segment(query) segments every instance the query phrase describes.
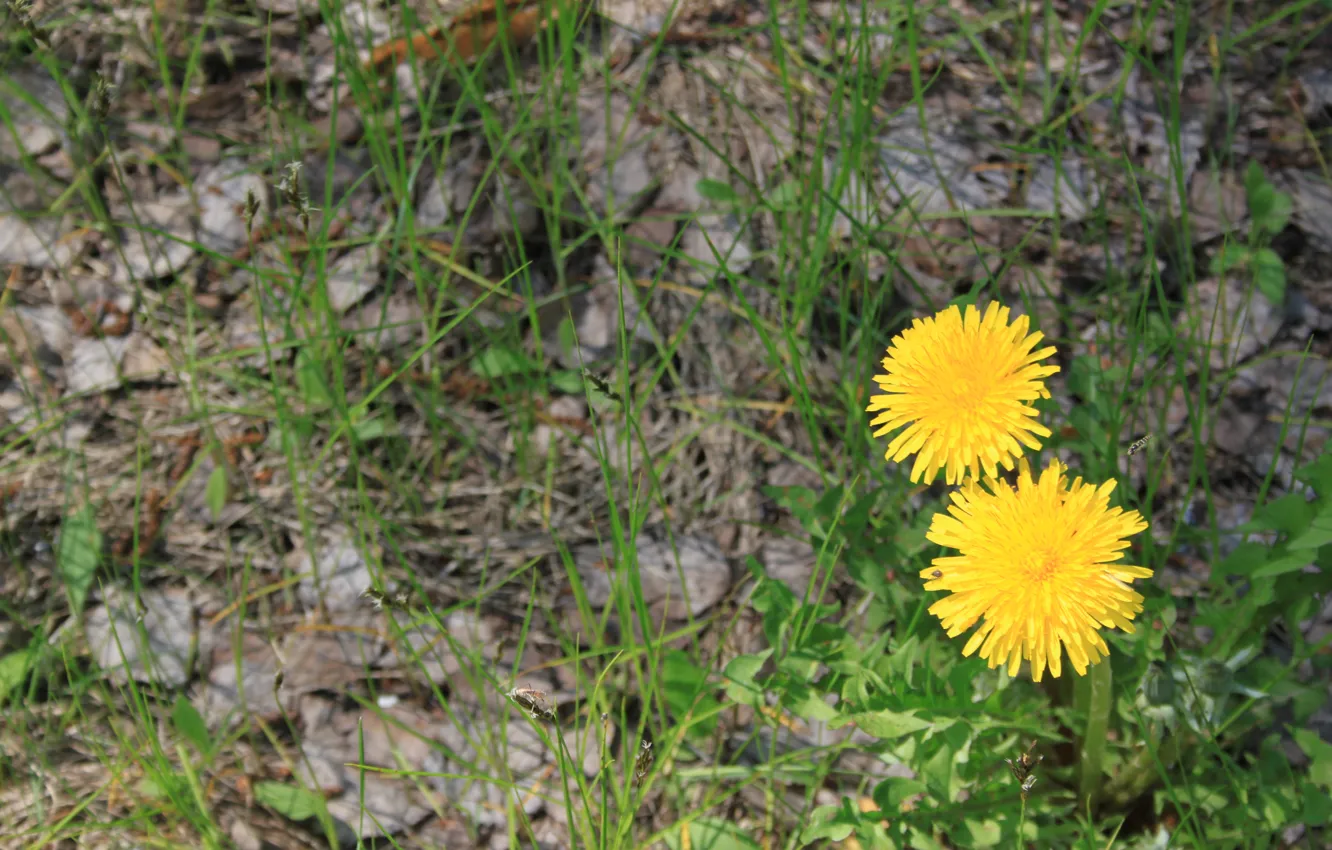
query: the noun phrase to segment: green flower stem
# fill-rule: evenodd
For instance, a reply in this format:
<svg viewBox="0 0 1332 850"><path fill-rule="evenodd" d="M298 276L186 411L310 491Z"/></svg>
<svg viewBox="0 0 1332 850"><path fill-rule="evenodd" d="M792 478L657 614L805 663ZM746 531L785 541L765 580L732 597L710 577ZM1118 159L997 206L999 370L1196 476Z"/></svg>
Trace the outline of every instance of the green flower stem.
<svg viewBox="0 0 1332 850"><path fill-rule="evenodd" d="M1024 791L1020 799L1021 803L1020 816L1017 833L1017 841L1016 845L1019 850L1024 850L1025 846L1025 840L1024 836L1025 828L1027 795Z"/></svg>
<svg viewBox="0 0 1332 850"><path fill-rule="evenodd" d="M1159 780L1162 768L1168 769L1174 765L1182 748L1196 742L1195 736L1176 733L1167 735L1162 743L1154 751L1149 747L1140 752L1104 789L1104 795L1109 804L1118 808L1127 806L1144 794Z"/></svg>
<svg viewBox="0 0 1332 850"><path fill-rule="evenodd" d="M1099 794L1102 774L1102 767L1112 701L1112 675L1110 659L1106 658L1092 666L1086 675L1078 679L1075 696L1075 707L1080 715L1086 719L1080 748L1079 787L1078 802L1079 810L1090 813Z"/></svg>

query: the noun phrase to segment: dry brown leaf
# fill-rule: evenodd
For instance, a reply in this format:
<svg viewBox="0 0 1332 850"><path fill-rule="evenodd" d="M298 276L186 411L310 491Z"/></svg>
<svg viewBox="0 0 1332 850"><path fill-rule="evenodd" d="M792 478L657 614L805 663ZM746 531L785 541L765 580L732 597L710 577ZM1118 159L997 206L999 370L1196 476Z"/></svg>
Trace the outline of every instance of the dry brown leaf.
<svg viewBox="0 0 1332 850"><path fill-rule="evenodd" d="M449 61L471 62L484 53L501 33L505 33L510 44L516 48L526 44L541 29L557 18L557 10L534 0L516 0L498 4L493 0L481 0L463 11L452 21L447 30L438 25L432 25L423 32L409 37L398 38L375 47L367 64L368 69L384 71L414 56L422 60L431 60L442 57Z"/></svg>

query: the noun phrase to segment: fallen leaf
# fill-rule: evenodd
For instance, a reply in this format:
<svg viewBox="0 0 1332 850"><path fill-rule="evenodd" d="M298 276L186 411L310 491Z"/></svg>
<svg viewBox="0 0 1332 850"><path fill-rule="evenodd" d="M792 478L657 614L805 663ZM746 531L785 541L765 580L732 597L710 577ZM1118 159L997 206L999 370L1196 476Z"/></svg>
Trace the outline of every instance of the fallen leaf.
<svg viewBox="0 0 1332 850"><path fill-rule="evenodd" d="M494 0L482 0L463 10L450 24L447 30L439 25L432 25L423 32L379 45L373 49L367 68L381 71L405 61L410 55L422 60L430 60L443 57L448 62L469 62L481 56L503 33L514 48L522 47L541 29L557 18L557 12L548 5L537 0L518 0L505 3Z"/></svg>

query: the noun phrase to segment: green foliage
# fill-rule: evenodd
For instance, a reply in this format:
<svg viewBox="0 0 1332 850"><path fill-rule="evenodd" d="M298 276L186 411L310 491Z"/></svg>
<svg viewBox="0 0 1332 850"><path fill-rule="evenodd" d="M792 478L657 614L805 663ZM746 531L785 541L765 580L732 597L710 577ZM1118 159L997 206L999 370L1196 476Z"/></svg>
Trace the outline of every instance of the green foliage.
<svg viewBox="0 0 1332 850"><path fill-rule="evenodd" d="M1259 292L1275 305L1284 303L1286 288L1286 276L1284 260L1266 244L1286 227L1293 210L1293 202L1290 194L1281 192L1269 181L1256 161L1251 160L1245 174L1245 190L1250 219L1250 228L1247 243L1228 243L1211 259L1211 273L1223 274L1237 270L1246 270L1250 273Z"/></svg>
<svg viewBox="0 0 1332 850"><path fill-rule="evenodd" d="M492 380L536 370L536 365L520 350L504 346L492 345L480 352L471 360L470 367L475 374L488 380Z"/></svg>
<svg viewBox="0 0 1332 850"><path fill-rule="evenodd" d="M295 366L295 381L301 396L306 404L316 407L325 407L333 405L333 397L329 382L322 364L310 347L303 347L297 351Z"/></svg>
<svg viewBox="0 0 1332 850"><path fill-rule="evenodd" d="M1244 183L1253 232L1269 236L1277 234L1286 227L1293 210L1293 203L1290 195L1279 191L1266 177L1259 163L1251 159L1246 170Z"/></svg>
<svg viewBox="0 0 1332 850"><path fill-rule="evenodd" d="M672 850L759 850L760 845L744 830L733 822L717 818L699 818L695 820L682 822L679 826L667 832L665 844Z"/></svg>
<svg viewBox="0 0 1332 850"><path fill-rule="evenodd" d="M92 507L86 506L67 514L62 524L57 557L58 573L68 593L71 607L75 612L81 612L101 559L102 536L97 527Z"/></svg>
<svg viewBox="0 0 1332 850"><path fill-rule="evenodd" d="M718 701L710 694L709 673L685 652L673 650L666 653L662 665L662 691L667 704L678 721L686 723L689 734L698 737L707 737L716 729Z"/></svg>
<svg viewBox="0 0 1332 850"><path fill-rule="evenodd" d="M228 500L229 483L226 466L219 464L211 471L205 487L205 503L212 517L216 521L220 516Z"/></svg>
<svg viewBox="0 0 1332 850"><path fill-rule="evenodd" d="M700 196L711 201L728 204L737 202L739 197L730 185L713 179L704 178L697 181L696 188Z"/></svg>
<svg viewBox="0 0 1332 850"><path fill-rule="evenodd" d="M12 651L0 657L0 707L4 706L10 694L21 695L21 691L36 663L42 643L39 639L33 639L27 648Z"/></svg>
<svg viewBox="0 0 1332 850"><path fill-rule="evenodd" d="M173 705L171 716L172 722L176 729L195 746L200 753L206 757L210 757L213 751L213 742L203 718L191 702L183 695L178 695Z"/></svg>
<svg viewBox="0 0 1332 850"><path fill-rule="evenodd" d="M1303 634L1298 623L1314 614L1316 598L1332 589L1332 507L1332 454L1324 454L1312 463L1295 471L1295 479L1308 487L1309 498L1302 492L1293 492L1259 507L1253 519L1237 531L1261 537L1242 542L1212 570L1212 584L1228 598L1240 586L1246 591L1234 604L1204 614L1203 622L1224 620L1226 627L1225 650L1253 641L1273 621L1283 621L1294 637ZM1305 569L1316 565L1317 571Z"/></svg>
<svg viewBox="0 0 1332 850"><path fill-rule="evenodd" d="M297 822L307 820L318 815L324 808L323 800L317 794L302 788L271 781L264 781L254 784L254 796L257 801L271 808L288 819Z"/></svg>

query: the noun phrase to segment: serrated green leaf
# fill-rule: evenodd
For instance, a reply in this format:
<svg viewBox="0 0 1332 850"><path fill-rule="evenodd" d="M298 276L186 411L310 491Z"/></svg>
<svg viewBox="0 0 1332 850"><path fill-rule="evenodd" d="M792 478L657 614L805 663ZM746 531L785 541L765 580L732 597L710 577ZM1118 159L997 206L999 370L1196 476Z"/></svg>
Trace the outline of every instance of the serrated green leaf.
<svg viewBox="0 0 1332 850"><path fill-rule="evenodd" d="M828 723L839 716L837 709L826 702L819 692L805 687L791 687L783 697L782 703L796 716L809 721Z"/></svg>
<svg viewBox="0 0 1332 850"><path fill-rule="evenodd" d="M1306 782L1302 784L1303 800L1303 806L1300 818L1304 823L1314 826L1322 826L1332 822L1332 796L1325 791L1319 789L1314 783Z"/></svg>
<svg viewBox="0 0 1332 850"><path fill-rule="evenodd" d="M1246 193L1246 199L1251 206L1255 197L1267 183L1267 180L1260 163L1256 160L1250 160L1246 168L1244 178L1244 185Z"/></svg>
<svg viewBox="0 0 1332 850"><path fill-rule="evenodd" d="M915 716L915 710L900 713L887 710L850 715L849 721L867 733L883 740L894 740L932 726L931 722Z"/></svg>
<svg viewBox="0 0 1332 850"><path fill-rule="evenodd" d="M10 693L19 689L27 678L35 658L35 653L31 647L9 653L0 658L0 706L3 706Z"/></svg>
<svg viewBox="0 0 1332 850"><path fill-rule="evenodd" d="M1210 270L1212 274L1221 274L1247 266L1253 254L1247 245L1236 243L1226 243L1221 248L1212 258L1210 262Z"/></svg>
<svg viewBox="0 0 1332 850"><path fill-rule="evenodd" d="M297 353L295 365L295 379L302 398L308 405L324 407L332 404L333 399L325 378L321 364L309 348L301 348Z"/></svg>
<svg viewBox="0 0 1332 850"><path fill-rule="evenodd" d="M1289 193L1274 191L1270 208L1261 225L1266 232L1273 235L1281 232L1286 226L1293 212L1293 198Z"/></svg>
<svg viewBox="0 0 1332 850"><path fill-rule="evenodd" d="M172 715L172 721L177 731L193 743L200 753L206 756L210 756L212 752L212 741L203 718L191 702L182 695L178 695L173 706Z"/></svg>
<svg viewBox="0 0 1332 850"><path fill-rule="evenodd" d="M967 819L965 823L971 835L970 847L983 848L998 846L1002 839L1002 831L999 823L994 819L985 820Z"/></svg>
<svg viewBox="0 0 1332 850"><path fill-rule="evenodd" d="M353 433L359 441L366 442L394 435L396 430L384 414L357 420L352 428Z"/></svg>
<svg viewBox="0 0 1332 850"><path fill-rule="evenodd" d="M933 794L941 801L952 801L953 797L954 775L954 754L946 747L942 747L924 763L921 769L920 774Z"/></svg>
<svg viewBox="0 0 1332 850"><path fill-rule="evenodd" d="M665 834L664 841L671 850L754 850L759 850L759 843L737 824L720 818L706 817L680 823Z"/></svg>
<svg viewBox="0 0 1332 850"><path fill-rule="evenodd" d="M1307 530L1302 534L1291 540L1287 547L1293 552L1315 550L1332 543L1332 528L1324 528L1315 526Z"/></svg>
<svg viewBox="0 0 1332 850"><path fill-rule="evenodd" d="M1293 553L1267 562L1253 571L1249 576L1254 579L1267 578L1298 571L1309 565L1313 562L1313 555L1308 551L1300 553Z"/></svg>
<svg viewBox="0 0 1332 850"><path fill-rule="evenodd" d="M696 189L702 198L716 202L729 203L736 201L738 197L733 188L727 183L707 178L701 178L696 185Z"/></svg>
<svg viewBox="0 0 1332 850"><path fill-rule="evenodd" d="M1245 174L1246 200L1255 230L1271 234L1279 233L1286 225L1293 210L1293 198L1287 193L1281 192L1269 181L1256 161L1251 160Z"/></svg>
<svg viewBox="0 0 1332 850"><path fill-rule="evenodd" d="M226 505L228 498L229 483L225 465L218 465L212 470L206 483L205 492L205 503L213 520L217 521Z"/></svg>
<svg viewBox="0 0 1332 850"><path fill-rule="evenodd" d="M875 802L881 811L888 812L898 812L905 801L928 790L925 784L920 780L901 777L890 777L880 782L875 788L872 795Z"/></svg>
<svg viewBox="0 0 1332 850"><path fill-rule="evenodd" d="M552 388L562 393L570 395L582 395L584 391L584 383L581 373L573 370L563 370L552 374L550 379Z"/></svg>
<svg viewBox="0 0 1332 850"><path fill-rule="evenodd" d="M775 211L781 211L798 208L803 193L800 181L792 179L784 182L775 187L766 197L767 204Z"/></svg>
<svg viewBox="0 0 1332 850"><path fill-rule="evenodd" d="M1284 263L1278 254L1270 248L1263 248L1253 256L1252 267L1257 288L1272 304L1279 306L1284 303L1286 290L1286 277Z"/></svg>
<svg viewBox="0 0 1332 850"><path fill-rule="evenodd" d="M490 380L531 370L533 364L523 353L515 349L503 346L491 345L482 351L470 364L471 370L480 377Z"/></svg>
<svg viewBox="0 0 1332 850"><path fill-rule="evenodd" d="M668 706L677 719L690 718L690 735L710 735L717 723L716 710L720 704L708 691L708 671L700 666L687 654L678 650L671 650L665 654L661 668L663 695Z"/></svg>
<svg viewBox="0 0 1332 850"><path fill-rule="evenodd" d="M563 315L557 327L557 336L561 352L571 354L577 350L578 346L577 332L573 321L569 315Z"/></svg>
<svg viewBox="0 0 1332 850"><path fill-rule="evenodd" d="M817 808L810 814L807 824L801 832L800 839L802 846L824 840L838 842L845 840L854 830L860 819L853 811L849 811L847 806L839 805L825 805Z"/></svg>
<svg viewBox="0 0 1332 850"><path fill-rule="evenodd" d="M281 814L289 820L297 822L306 820L317 815L323 806L323 800L311 791L298 787L272 781L263 781L254 785L254 795L256 800Z"/></svg>
<svg viewBox="0 0 1332 850"><path fill-rule="evenodd" d="M725 678L724 687L728 697L739 703L755 706L762 704L764 697L763 691L754 679L772 652L771 648L759 653L739 656L731 660L723 670Z"/></svg>
<svg viewBox="0 0 1332 850"><path fill-rule="evenodd" d="M1213 569L1213 578L1223 578L1231 575L1248 576L1268 561L1271 551L1269 547L1255 542L1249 541L1239 545L1220 563L1215 565Z"/></svg>
<svg viewBox="0 0 1332 850"><path fill-rule="evenodd" d="M1307 729L1291 729L1290 732L1296 743L1310 760L1308 775L1311 780L1325 789L1332 790L1332 744L1322 740L1318 733Z"/></svg>
<svg viewBox="0 0 1332 850"><path fill-rule="evenodd" d="M91 507L86 506L80 510L67 515L63 521L57 555L57 570L69 595L71 607L76 614L82 612L84 603L99 564L102 544L102 536L97 527Z"/></svg>
<svg viewBox="0 0 1332 850"><path fill-rule="evenodd" d="M1309 503L1302 493L1293 493L1269 502L1259 509L1255 518L1256 528L1271 530L1292 534L1308 528L1314 517L1315 506Z"/></svg>

